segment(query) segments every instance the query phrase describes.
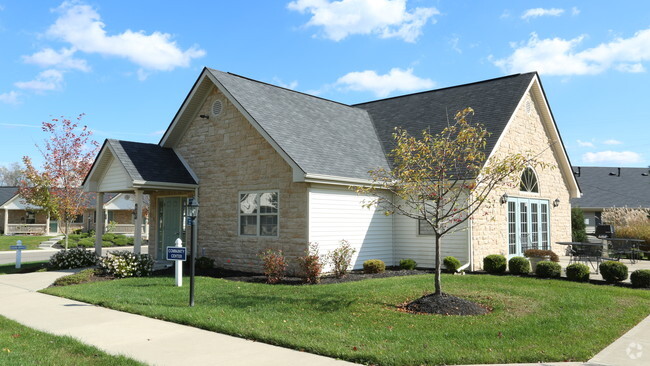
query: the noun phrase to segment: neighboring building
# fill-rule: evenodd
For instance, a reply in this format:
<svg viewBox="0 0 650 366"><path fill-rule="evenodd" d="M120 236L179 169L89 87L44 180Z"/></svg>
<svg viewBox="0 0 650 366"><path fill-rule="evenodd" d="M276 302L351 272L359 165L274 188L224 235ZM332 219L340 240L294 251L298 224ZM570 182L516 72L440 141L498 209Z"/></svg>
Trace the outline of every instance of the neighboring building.
<svg viewBox="0 0 650 366"><path fill-rule="evenodd" d="M581 208L584 212L587 233L595 233L595 226L601 224L601 215L604 209L613 207L646 208L650 209L650 170L646 168L591 167L580 167L574 166L573 170L582 192L582 197L571 199L571 206Z"/></svg>
<svg viewBox="0 0 650 366"><path fill-rule="evenodd" d="M59 223L55 220L50 219L45 213L40 212L40 208L27 203L18 193L18 187L0 186L0 234L7 235L56 235L60 232ZM135 206L131 195L113 194L104 196L104 208L105 226L109 228L109 222L116 222L110 226L113 233L128 234L133 235L134 231L133 214ZM70 230L85 230L94 229L95 223L95 194L89 196L87 205L88 209L71 224ZM145 227L144 231L145 235L149 232Z"/></svg>
<svg viewBox="0 0 650 366"><path fill-rule="evenodd" d="M403 258L414 258L421 267L432 267L435 259L433 237L414 220L399 216L386 216L381 210L362 208L364 198L348 187L369 183L369 169L390 168L386 155L391 149L393 127L402 126L415 135L427 127L439 132L457 111L469 106L476 110L474 120L483 123L490 133L487 149L492 156L530 152L556 169L525 170L526 184L493 192L491 198L498 203L467 223L466 230L444 237L443 256L452 255L475 269L480 268L484 257L490 254L519 255L528 247L560 249L554 242L571 240L569 200L580 193L537 73L519 74L481 82L380 100L356 105L347 105L208 68L201 73L158 145L107 139L84 182L84 189L102 195L110 193L134 193L138 203L146 193L151 197L151 229L149 252L160 260L164 258L164 247L173 244L177 237L188 239L184 217L186 197L198 198L200 205L196 228L199 253L214 258L220 267L260 272L259 251L269 248L280 248L290 259L304 254L309 242L318 242L323 253L335 248L344 238L358 250L353 259L354 268L360 268L366 259L381 259L391 266Z"/></svg>

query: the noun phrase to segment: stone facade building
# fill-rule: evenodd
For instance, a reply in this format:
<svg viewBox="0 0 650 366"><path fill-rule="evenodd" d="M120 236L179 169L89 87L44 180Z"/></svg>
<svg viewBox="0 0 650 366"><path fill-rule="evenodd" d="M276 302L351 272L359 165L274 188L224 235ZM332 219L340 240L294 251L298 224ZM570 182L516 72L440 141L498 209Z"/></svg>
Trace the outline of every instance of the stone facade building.
<svg viewBox="0 0 650 366"><path fill-rule="evenodd" d="M290 261L306 252L309 242L318 242L322 253L336 248L341 240L347 240L356 250L352 265L358 269L366 259L382 259L390 266L405 258L413 258L423 267L432 267L435 259L433 237L414 220L398 216L387 216L379 209L361 207L366 198L349 188L370 183L369 170L378 168L391 169L385 152L391 151L391 134L398 125L415 135L427 127L439 132L446 125L448 115L469 106L475 110L475 117L491 133L486 148L489 155L496 156L514 153L530 153L543 160L547 168L522 172L526 184L515 183L513 187L493 192L492 203L484 214L469 221L462 230L444 238L443 255L454 255L468 268L477 269L482 266L482 258L490 254L519 255L528 247L557 249L554 242L571 240L570 198L578 197L580 193L557 128L536 73L519 74L481 82L380 100L356 105L346 105L228 73L205 68L158 145L114 140L105 142L84 184L84 189L101 194L134 192L138 204L144 195L150 196L150 254L164 260L164 247L173 245L177 237L187 243L190 237L185 218L186 198L194 197L201 203L194 229L198 254L213 258L219 267L258 272L262 269L258 253L268 248L282 249Z"/></svg>

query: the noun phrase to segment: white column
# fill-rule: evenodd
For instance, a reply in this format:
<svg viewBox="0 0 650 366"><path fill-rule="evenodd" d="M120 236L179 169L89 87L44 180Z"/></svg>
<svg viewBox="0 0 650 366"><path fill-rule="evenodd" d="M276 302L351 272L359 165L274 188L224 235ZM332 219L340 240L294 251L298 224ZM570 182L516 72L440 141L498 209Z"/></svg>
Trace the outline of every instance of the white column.
<svg viewBox="0 0 650 366"><path fill-rule="evenodd" d="M96 214L95 231L96 235L95 240L95 252L97 255L101 255L102 247L102 241L104 218L104 212L103 208L104 194L103 192L98 192L96 199Z"/></svg>
<svg viewBox="0 0 650 366"><path fill-rule="evenodd" d="M108 227L108 223L109 225L108 218L108 211L106 208L104 211L104 218L103 220L104 224L104 228L109 228ZM107 229L103 229L105 230Z"/></svg>
<svg viewBox="0 0 650 366"><path fill-rule="evenodd" d="M142 234L143 214L142 216L143 208L143 191L139 189L136 189L135 192L136 215L134 237L134 247L133 252L137 254L141 253Z"/></svg>
<svg viewBox="0 0 650 366"><path fill-rule="evenodd" d="M46 222L45 235L49 235L50 233L50 214L48 213L46 218Z"/></svg>
<svg viewBox="0 0 650 366"><path fill-rule="evenodd" d="M6 207L4 210L4 235L8 235L8 225L9 211Z"/></svg>

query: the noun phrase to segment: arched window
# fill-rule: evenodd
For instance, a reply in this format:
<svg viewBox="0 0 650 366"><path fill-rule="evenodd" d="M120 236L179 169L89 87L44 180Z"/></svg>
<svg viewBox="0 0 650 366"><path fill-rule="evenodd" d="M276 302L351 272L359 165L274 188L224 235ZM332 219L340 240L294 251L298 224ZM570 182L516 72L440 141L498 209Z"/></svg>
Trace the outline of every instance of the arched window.
<svg viewBox="0 0 650 366"><path fill-rule="evenodd" d="M535 173L532 168L528 167L523 171L521 175L520 186L520 191L538 193L538 181Z"/></svg>

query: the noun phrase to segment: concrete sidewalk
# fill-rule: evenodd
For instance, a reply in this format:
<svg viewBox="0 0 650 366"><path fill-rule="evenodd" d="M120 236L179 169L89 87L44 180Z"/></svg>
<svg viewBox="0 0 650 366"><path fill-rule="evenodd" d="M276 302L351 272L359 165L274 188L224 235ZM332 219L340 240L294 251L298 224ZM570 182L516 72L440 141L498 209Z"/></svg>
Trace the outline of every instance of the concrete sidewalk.
<svg viewBox="0 0 650 366"><path fill-rule="evenodd" d="M113 354L121 354L152 365L299 365L320 366L353 365L352 363L247 340L132 314L117 311L67 299L41 294L35 291L49 286L57 278L76 271L61 271L6 275L0 276L0 314L30 327L58 335L68 335ZM563 363L509 364L509 366L542 365L639 366L650 366L650 316L585 363Z"/></svg>
<svg viewBox="0 0 650 366"><path fill-rule="evenodd" d="M279 365L341 366L354 364L325 357L220 334L186 326L104 308L80 302L43 294L34 291L48 287L55 279L74 271L59 271L6 275L0 276L0 314L27 326L53 334L71 336L112 354L121 354L152 365Z"/></svg>

